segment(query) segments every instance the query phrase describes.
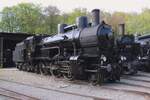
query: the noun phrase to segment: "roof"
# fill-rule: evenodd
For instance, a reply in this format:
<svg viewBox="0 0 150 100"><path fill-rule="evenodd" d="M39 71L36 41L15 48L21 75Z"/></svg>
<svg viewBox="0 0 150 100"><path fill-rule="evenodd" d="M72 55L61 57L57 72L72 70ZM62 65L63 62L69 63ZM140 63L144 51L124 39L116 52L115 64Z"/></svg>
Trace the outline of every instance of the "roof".
<svg viewBox="0 0 150 100"><path fill-rule="evenodd" d="M31 36L31 34L18 32L17 33L11 32L0 32L0 35L26 35ZM33 35L33 34L32 33L32 35Z"/></svg>
<svg viewBox="0 0 150 100"><path fill-rule="evenodd" d="M13 40L21 40L27 37L32 36L33 36L33 34L23 33L17 32L19 33L14 33L4 32L0 32L0 37L2 37L6 39Z"/></svg>

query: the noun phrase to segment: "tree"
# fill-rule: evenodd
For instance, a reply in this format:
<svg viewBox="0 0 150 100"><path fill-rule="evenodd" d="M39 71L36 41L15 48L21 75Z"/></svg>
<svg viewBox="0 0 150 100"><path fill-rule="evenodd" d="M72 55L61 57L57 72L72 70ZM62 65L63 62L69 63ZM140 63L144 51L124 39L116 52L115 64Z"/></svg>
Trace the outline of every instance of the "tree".
<svg viewBox="0 0 150 100"><path fill-rule="evenodd" d="M14 13L13 13L11 8L7 7L5 8L4 8L1 14L2 14L2 16L1 21L2 19L1 24L1 29L2 31L13 32L15 31L15 27L16 25L15 21L16 19Z"/></svg>
<svg viewBox="0 0 150 100"><path fill-rule="evenodd" d="M65 12L62 16L62 20L63 22L62 23L72 24L76 23L76 18L80 16L84 16L88 15L87 9L83 8L77 8L72 11L74 12L68 13L66 14Z"/></svg>
<svg viewBox="0 0 150 100"><path fill-rule="evenodd" d="M3 31L12 32L23 32L32 33L36 33L36 28L40 26L39 25L41 20L41 10L40 6L29 3L22 3L20 4L16 5L18 6L8 7L4 8L2 12L2 20L1 18L2 29Z"/></svg>
<svg viewBox="0 0 150 100"><path fill-rule="evenodd" d="M149 20L150 16L150 9L147 8L143 9L142 13L136 14L132 14L134 13L130 14L131 16L127 19L129 20L126 20L127 27L127 31L130 33L137 33L144 34L150 32L150 23L149 25L150 21L150 18Z"/></svg>
<svg viewBox="0 0 150 100"><path fill-rule="evenodd" d="M65 13L61 13L60 15L60 10L56 7L51 5L47 7L43 8L40 7L40 5L36 5L31 3L22 3L15 6L9 7L5 7L0 14L1 14L0 23L0 31L11 32L19 32L36 33L44 33L48 34L57 33L57 25L58 23L75 24L76 22L76 18L80 16L87 16L91 19L90 13L84 8L77 8L72 11L73 12ZM107 24L111 25L115 33L118 33L118 24L123 23L127 24L126 25L126 33L132 34L137 33L146 33L150 32L150 9L146 8L140 13L132 13L116 12L112 13L104 12L102 11L100 15L101 15L101 21L104 20Z"/></svg>
<svg viewBox="0 0 150 100"><path fill-rule="evenodd" d="M60 12L58 8L54 6L49 6L44 9L44 13L45 27L47 31L45 32L52 33L56 33L57 29L57 25L59 22L59 14Z"/></svg>

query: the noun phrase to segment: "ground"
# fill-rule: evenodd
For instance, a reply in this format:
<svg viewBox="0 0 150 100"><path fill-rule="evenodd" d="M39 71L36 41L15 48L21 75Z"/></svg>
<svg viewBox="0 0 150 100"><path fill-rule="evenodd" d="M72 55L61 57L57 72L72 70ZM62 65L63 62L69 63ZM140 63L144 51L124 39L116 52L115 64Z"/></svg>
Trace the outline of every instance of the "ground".
<svg viewBox="0 0 150 100"><path fill-rule="evenodd" d="M129 76L123 76L119 82L113 83L106 83L101 86L92 86L90 83L86 82L76 81L70 82L64 79L54 78L56 77L50 76L38 75L38 74L20 71L15 68L10 68L12 69L0 69L0 100L21 100L50 100L150 100L150 73L140 72L137 74L132 76L128 75Z"/></svg>

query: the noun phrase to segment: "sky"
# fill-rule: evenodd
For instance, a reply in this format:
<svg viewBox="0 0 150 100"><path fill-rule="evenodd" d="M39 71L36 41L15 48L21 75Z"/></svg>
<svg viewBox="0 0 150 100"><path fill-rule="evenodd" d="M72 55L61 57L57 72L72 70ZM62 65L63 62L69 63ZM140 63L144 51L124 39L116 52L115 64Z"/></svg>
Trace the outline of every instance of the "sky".
<svg viewBox="0 0 150 100"><path fill-rule="evenodd" d="M110 12L118 11L129 12L138 12L138 13L142 11L143 8L150 8L150 0L0 0L0 12L4 7L9 6L17 5L18 3L27 2L25 3L29 2L32 3L39 4L44 7L48 6L49 5L55 6L59 8L62 12L70 12L75 8L87 8L88 11L90 11L95 8L98 8L105 11Z"/></svg>

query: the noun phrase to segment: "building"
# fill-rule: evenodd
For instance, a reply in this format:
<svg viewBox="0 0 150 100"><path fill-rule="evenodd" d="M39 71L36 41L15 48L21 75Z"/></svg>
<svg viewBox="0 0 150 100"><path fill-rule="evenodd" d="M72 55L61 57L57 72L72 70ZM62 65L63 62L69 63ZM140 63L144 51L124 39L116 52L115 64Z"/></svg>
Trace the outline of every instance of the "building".
<svg viewBox="0 0 150 100"><path fill-rule="evenodd" d="M14 67L15 65L12 59L13 51L15 49L15 45L19 42L20 42L26 38L26 37L31 36L30 34L22 33L12 33L0 32L0 66L3 67Z"/></svg>

